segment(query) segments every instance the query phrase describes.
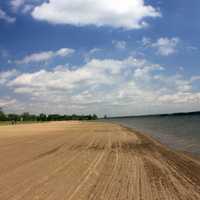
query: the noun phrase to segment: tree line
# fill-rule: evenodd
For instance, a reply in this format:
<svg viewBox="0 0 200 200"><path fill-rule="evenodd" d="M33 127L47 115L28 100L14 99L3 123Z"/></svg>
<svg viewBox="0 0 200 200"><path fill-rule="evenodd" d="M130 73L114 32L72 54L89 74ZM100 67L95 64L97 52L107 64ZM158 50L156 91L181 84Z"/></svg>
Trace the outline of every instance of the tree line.
<svg viewBox="0 0 200 200"><path fill-rule="evenodd" d="M49 115L42 113L38 115L32 114L31 114L27 112L20 114L5 114L2 109L1 107L0 110L0 121L11 121L15 122L26 121L40 122L51 121L58 121L75 120L97 120L98 118L99 117L95 114L83 115L78 115L74 114L72 115L68 115L50 114Z"/></svg>

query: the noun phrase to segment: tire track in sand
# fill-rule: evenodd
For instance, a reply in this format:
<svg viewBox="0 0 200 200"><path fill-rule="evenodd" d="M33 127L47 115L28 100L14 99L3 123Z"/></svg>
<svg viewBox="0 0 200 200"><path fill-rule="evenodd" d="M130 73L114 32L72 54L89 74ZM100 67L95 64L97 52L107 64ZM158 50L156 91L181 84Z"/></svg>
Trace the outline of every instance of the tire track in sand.
<svg viewBox="0 0 200 200"><path fill-rule="evenodd" d="M100 163L103 158L104 154L105 156L105 151L101 152L100 151L99 155L97 155L93 162L92 162L88 168L84 173L82 177L80 179L79 184L67 199L68 200L72 200L73 198L76 194L81 188L89 179L91 175L95 172L95 169L99 163Z"/></svg>
<svg viewBox="0 0 200 200"><path fill-rule="evenodd" d="M62 165L58 167L52 172L48 175L43 177L44 178L40 178L40 180L36 182L34 182L34 185L31 185L24 190L23 191L21 194L14 194L7 199L11 200L18 200L22 198L23 198L23 196L30 192L34 187L40 187L46 182L47 182L58 173L62 170L66 168L75 160L80 156L82 155L80 154L86 150L79 151L81 150L77 150L76 154L69 160ZM23 185L22 184L25 186L25 185L29 185L30 180L25 179L24 182L19 185ZM95 139L95 137L94 136L88 145L87 149L91 145ZM81 141L82 139L86 137L87 136L81 136L78 141ZM14 193L10 190L6 192L12 193ZM73 144L73 145L77 143L77 141ZM5 198L4 200L6 200ZM63 154L64 156L64 153ZM15 190L15 187L14 188Z"/></svg>

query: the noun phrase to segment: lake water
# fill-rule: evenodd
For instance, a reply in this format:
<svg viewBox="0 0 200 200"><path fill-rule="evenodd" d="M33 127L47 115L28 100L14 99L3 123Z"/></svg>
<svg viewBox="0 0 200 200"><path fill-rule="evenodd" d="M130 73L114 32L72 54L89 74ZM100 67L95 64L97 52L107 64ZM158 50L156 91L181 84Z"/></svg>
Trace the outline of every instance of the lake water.
<svg viewBox="0 0 200 200"><path fill-rule="evenodd" d="M142 117L120 118L110 119L104 120L112 122L118 123L127 127L132 128L145 133L149 134L163 143L177 150L181 150L186 151L197 154L200 154L200 115L186 115L184 116L156 116Z"/></svg>

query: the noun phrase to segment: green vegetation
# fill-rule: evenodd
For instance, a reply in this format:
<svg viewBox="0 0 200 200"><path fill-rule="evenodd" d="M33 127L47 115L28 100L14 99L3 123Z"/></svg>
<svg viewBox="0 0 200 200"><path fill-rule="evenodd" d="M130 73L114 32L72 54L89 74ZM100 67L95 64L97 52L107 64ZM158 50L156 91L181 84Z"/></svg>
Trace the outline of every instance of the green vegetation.
<svg viewBox="0 0 200 200"><path fill-rule="evenodd" d="M74 115L76 114L70 115L65 115L53 114L47 115L42 113L38 115L31 114L27 112L22 114L5 114L2 109L1 107L0 109L0 120L1 124L6 124L10 122L14 123L19 122L39 122L54 121L58 121L75 120L96 120L98 119L97 115L93 114L94 115Z"/></svg>

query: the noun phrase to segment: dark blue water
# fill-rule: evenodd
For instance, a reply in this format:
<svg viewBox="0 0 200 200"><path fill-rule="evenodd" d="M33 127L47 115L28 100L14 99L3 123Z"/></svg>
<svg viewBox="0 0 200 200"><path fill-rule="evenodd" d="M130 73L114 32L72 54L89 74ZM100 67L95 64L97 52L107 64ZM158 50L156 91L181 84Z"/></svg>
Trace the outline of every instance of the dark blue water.
<svg viewBox="0 0 200 200"><path fill-rule="evenodd" d="M105 121L108 121L118 123L125 126L132 128L150 135L157 139L161 142L177 150L187 151L192 153L199 154L200 154L200 115L184 115L182 116L157 116L141 117L125 118L109 119Z"/></svg>

